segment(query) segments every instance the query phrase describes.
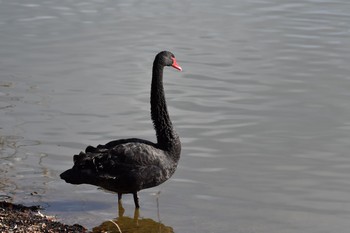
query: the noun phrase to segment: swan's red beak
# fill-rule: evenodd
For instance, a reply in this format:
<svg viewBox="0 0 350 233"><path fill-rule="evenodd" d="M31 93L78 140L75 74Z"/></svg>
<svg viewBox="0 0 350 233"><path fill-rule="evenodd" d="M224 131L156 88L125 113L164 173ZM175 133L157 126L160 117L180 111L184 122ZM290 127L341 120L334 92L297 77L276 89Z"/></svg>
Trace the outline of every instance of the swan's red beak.
<svg viewBox="0 0 350 233"><path fill-rule="evenodd" d="M177 63L176 59L174 57L172 58L173 62L172 67L173 67L178 70L181 71L182 71L182 69Z"/></svg>

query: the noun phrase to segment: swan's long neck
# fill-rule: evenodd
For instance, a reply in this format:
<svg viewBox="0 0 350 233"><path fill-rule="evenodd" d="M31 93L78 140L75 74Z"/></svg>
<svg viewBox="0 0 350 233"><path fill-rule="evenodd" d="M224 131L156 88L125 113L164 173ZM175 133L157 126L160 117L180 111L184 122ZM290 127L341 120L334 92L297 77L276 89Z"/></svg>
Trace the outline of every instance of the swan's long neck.
<svg viewBox="0 0 350 233"><path fill-rule="evenodd" d="M179 139L176 133L173 128L168 112L164 93L163 82L163 71L164 67L155 60L153 66L152 80L151 91L151 97L150 101L151 105L151 116L154 126L156 132L157 140L158 145L163 149L171 149L174 145L179 143Z"/></svg>

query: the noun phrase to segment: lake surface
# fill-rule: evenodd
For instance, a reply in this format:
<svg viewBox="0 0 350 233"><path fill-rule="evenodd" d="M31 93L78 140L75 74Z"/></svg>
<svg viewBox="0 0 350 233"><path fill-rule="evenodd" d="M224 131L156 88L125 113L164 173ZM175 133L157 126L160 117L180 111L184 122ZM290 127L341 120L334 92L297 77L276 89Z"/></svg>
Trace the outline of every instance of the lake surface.
<svg viewBox="0 0 350 233"><path fill-rule="evenodd" d="M236 1L221 0L215 1L109 1L105 0L75 1L12 0L0 2L0 198L28 205L43 205L46 214L51 214L66 223L78 223L92 228L117 217L117 196L88 185L75 186L65 183L58 175L73 165L72 156L90 145L96 145L120 138L137 137L155 141L155 136L149 114L149 100L151 69L154 56L161 50L172 50L183 69L181 73L171 69L165 69L165 87L170 115L182 141L182 155L177 171L170 180L158 187L140 192L140 218L151 219L173 229L174 232L309 233L349 232L350 226L350 33L350 4L345 0L278 1L274 0ZM132 195L124 195L125 216L132 218L134 210Z"/></svg>

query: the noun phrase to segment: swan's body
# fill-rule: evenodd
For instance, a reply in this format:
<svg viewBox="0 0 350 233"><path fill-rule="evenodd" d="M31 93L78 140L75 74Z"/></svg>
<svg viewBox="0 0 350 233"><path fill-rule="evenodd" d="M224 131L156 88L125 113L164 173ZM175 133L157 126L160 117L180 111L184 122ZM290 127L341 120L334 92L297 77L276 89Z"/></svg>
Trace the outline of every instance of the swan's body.
<svg viewBox="0 0 350 233"><path fill-rule="evenodd" d="M153 68L151 92L151 115L157 137L157 143L135 138L115 140L103 145L99 145L96 147L88 146L85 151L78 155L74 155L74 166L60 175L66 182L74 184L89 184L99 186L105 189L118 193L119 201L124 193L133 193L136 208L139 208L137 192L143 189L154 187L162 183L171 177L175 171L180 157L181 148L181 144L178 136L174 130L168 114L164 95L163 82L163 70L164 66L172 66L177 69L181 70L181 67L177 65L174 54L164 51L158 54L155 59L153 64Z"/></svg>

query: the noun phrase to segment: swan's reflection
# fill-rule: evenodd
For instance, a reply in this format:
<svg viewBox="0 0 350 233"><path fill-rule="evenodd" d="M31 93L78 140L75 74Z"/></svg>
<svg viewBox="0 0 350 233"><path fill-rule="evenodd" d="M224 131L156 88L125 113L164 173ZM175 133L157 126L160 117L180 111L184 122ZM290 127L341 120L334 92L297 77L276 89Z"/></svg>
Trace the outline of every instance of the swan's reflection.
<svg viewBox="0 0 350 233"><path fill-rule="evenodd" d="M118 218L111 220L105 221L99 226L93 228L93 233L109 232L110 233L114 232L117 233L121 232L123 233L127 232L128 233L172 233L174 232L172 228L154 220L149 218L143 218L139 219L139 209L135 207L134 214L134 218L124 216L125 209L123 207L121 202L118 202Z"/></svg>

